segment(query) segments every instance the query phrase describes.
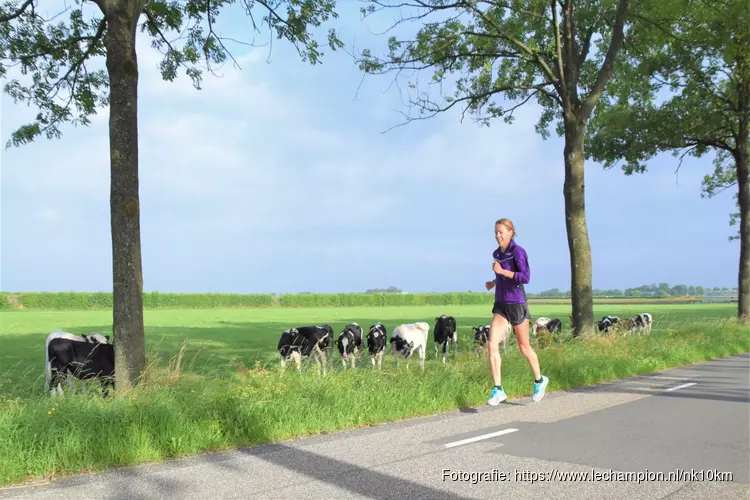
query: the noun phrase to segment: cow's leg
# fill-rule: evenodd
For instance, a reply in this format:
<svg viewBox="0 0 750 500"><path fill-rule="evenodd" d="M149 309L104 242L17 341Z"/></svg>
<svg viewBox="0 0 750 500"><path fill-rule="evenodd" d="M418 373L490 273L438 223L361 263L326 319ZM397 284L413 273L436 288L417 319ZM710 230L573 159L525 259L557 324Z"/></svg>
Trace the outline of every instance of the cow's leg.
<svg viewBox="0 0 750 500"><path fill-rule="evenodd" d="M346 369L346 358L345 360L342 356L341 360L343 368Z"/></svg>
<svg viewBox="0 0 750 500"><path fill-rule="evenodd" d="M447 337L442 345L442 362L445 363L446 361L446 353L449 347L448 348L450 341Z"/></svg>
<svg viewBox="0 0 750 500"><path fill-rule="evenodd" d="M54 398L59 395L63 395L63 391L61 381L61 376L60 372L56 369L52 368L50 378L50 395Z"/></svg>
<svg viewBox="0 0 750 500"><path fill-rule="evenodd" d="M284 356L280 354L280 365L282 373L284 370L285 372L286 364L285 358Z"/></svg>
<svg viewBox="0 0 750 500"><path fill-rule="evenodd" d="M318 371L319 375L326 376L326 358L325 354L317 344L313 349L313 353L316 359L316 363L318 366Z"/></svg>
<svg viewBox="0 0 750 500"><path fill-rule="evenodd" d="M426 354L424 346L420 346L419 349L420 367L422 371L424 371Z"/></svg>
<svg viewBox="0 0 750 500"><path fill-rule="evenodd" d="M101 379L102 393L104 398L105 396L105 398L109 396L109 388L112 383L112 382L109 377L104 377Z"/></svg>
<svg viewBox="0 0 750 500"><path fill-rule="evenodd" d="M297 351L293 351L291 355L291 356L295 363L297 371L301 373L301 353Z"/></svg>
<svg viewBox="0 0 750 500"><path fill-rule="evenodd" d="M326 376L327 371L326 362L327 358L326 357L326 352L323 350L319 350L319 355L321 359L322 375ZM333 357L331 354L330 358L332 359Z"/></svg>
<svg viewBox="0 0 750 500"><path fill-rule="evenodd" d="M76 386L74 378L76 378L69 371L66 375L66 380L68 387L71 392L75 392Z"/></svg>

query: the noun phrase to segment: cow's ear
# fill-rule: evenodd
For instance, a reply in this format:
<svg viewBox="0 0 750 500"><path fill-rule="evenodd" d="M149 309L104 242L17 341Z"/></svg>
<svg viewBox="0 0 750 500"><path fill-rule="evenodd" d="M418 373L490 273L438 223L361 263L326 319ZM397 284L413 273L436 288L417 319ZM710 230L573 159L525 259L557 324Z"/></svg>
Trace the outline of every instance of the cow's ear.
<svg viewBox="0 0 750 500"><path fill-rule="evenodd" d="M104 336L107 341L110 342L110 336L106 335Z"/></svg>

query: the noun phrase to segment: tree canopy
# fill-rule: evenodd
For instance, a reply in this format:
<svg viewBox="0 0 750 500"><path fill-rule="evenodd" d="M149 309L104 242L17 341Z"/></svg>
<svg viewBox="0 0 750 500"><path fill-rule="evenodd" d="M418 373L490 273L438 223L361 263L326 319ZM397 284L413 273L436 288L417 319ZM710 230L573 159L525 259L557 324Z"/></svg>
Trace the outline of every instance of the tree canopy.
<svg viewBox="0 0 750 500"><path fill-rule="evenodd" d="M739 225L739 231L729 239L740 239L739 317L750 316L750 182L748 176L748 150L750 142L750 18L746 2L739 0L666 0L646 3L633 25L633 38L626 38L618 71L611 83L608 95L602 99L587 131L588 141L587 156L604 163L605 168L611 168L621 162L626 175L645 172L648 161L658 154L669 151L680 158L678 169L686 155L700 157L709 152L715 152L713 171L704 177L701 195L711 197L733 186L738 188L734 198L738 210L730 215L730 225Z"/></svg>
<svg viewBox="0 0 750 500"><path fill-rule="evenodd" d="M409 11L394 24L399 25L414 21L421 25L413 39L400 40L395 36L389 37L387 57L374 56L371 50L363 50L359 60L361 69L367 73L375 74L429 71L432 75L426 91L419 91L417 83L409 82L416 95L409 97L409 104L420 113L415 117L407 115L407 121L428 118L456 107L474 116L476 121L486 126L499 117L510 124L515 110L532 101L541 107L535 130L546 139L553 125L566 142L562 156L565 172L565 219L570 253L572 304L576 333L593 334L592 262L585 211L584 162L584 129L614 70L616 58L622 43L629 6L627 0L566 0L553 2L537 0L414 0L402 2L371 0L371 5L362 11L366 16L391 7ZM429 93L431 87L439 87L441 95L435 100Z"/></svg>
<svg viewBox="0 0 750 500"><path fill-rule="evenodd" d="M105 14L112 2L108 0L75 0L53 16L40 13L37 0L7 0L0 7L0 77L7 78L9 68L16 67L24 78L14 77L3 88L17 102L25 102L39 110L34 120L15 129L5 147L20 146L41 137L49 139L61 137L61 126L66 123L77 126L90 124L90 117L100 108L109 105L109 81L106 68L91 69L97 58L106 56L107 19ZM142 14L139 29L163 55L160 68L163 79L172 82L181 72L191 79L196 89L200 89L204 72L214 73L218 66L230 61L237 65L227 44L254 45L242 39L244 34L233 38L220 34L215 27L221 11L235 4L234 0L151 0L142 2ZM257 34L265 24L273 38L289 41L297 50L303 62L319 64L326 46L333 50L343 47L334 29L328 30L327 42L322 44L313 36L312 29L337 16L334 0L241 0L240 4L249 18L249 25Z"/></svg>

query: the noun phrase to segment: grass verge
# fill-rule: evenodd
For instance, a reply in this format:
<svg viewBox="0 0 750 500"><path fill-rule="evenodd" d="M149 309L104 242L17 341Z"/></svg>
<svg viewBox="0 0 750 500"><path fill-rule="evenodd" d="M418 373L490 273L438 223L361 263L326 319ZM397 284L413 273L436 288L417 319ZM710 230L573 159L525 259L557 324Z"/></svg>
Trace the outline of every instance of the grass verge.
<svg viewBox="0 0 750 500"><path fill-rule="evenodd" d="M302 436L371 425L485 403L490 383L486 358L474 358L465 344L457 362L440 363L430 359L424 373L419 371L418 362L412 361L409 371L395 370L389 357L382 372L374 372L365 358L355 371L343 371L336 356L336 369L322 379L309 368L298 374L291 370L281 374L276 363L257 361L250 369L235 360L202 375L185 369L175 361L154 361L140 386L126 395L103 401L96 392L68 397L56 402L46 396L0 395L0 485L78 472L101 470L110 466L126 466L199 453L260 444ZM568 340L537 351L544 374L550 378L549 391L562 390L750 351L750 329L732 320L705 319L654 330L651 336L637 337L604 336L588 340ZM512 344L503 361L503 385L510 398L529 397L532 387L531 376L525 360Z"/></svg>

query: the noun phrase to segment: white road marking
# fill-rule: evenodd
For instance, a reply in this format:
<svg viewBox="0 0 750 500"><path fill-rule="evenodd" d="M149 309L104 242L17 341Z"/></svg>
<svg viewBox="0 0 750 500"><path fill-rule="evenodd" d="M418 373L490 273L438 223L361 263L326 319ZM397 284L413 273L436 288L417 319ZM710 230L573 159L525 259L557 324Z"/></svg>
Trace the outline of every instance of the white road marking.
<svg viewBox="0 0 750 500"><path fill-rule="evenodd" d="M694 383L688 383L676 386L666 390L666 392L670 392L676 390L688 387L694 385L696 385L696 383L692 382Z"/></svg>
<svg viewBox="0 0 750 500"><path fill-rule="evenodd" d="M504 429L504 430L482 435L476 436L462 440L452 442L445 444L445 448L449 448L466 444L507 434L518 431L518 429L511 428L509 429Z"/></svg>

